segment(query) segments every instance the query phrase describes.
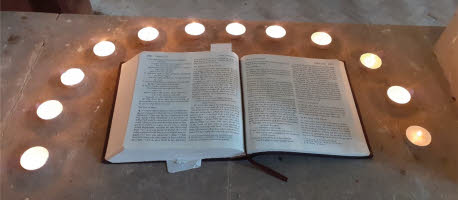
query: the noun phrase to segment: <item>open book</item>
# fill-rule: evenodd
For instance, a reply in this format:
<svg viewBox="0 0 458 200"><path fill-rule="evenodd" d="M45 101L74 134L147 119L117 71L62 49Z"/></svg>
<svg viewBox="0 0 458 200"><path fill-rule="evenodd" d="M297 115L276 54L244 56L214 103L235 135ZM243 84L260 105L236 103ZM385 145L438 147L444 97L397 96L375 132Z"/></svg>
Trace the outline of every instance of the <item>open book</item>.
<svg viewBox="0 0 458 200"><path fill-rule="evenodd" d="M122 65L120 77L105 159L114 163L170 160L181 159L189 160L196 159L239 157L265 152L288 152L363 157L370 155L353 97L343 62L337 60L315 59L261 54L243 56L240 61L234 52L191 52L185 53L143 52Z"/></svg>

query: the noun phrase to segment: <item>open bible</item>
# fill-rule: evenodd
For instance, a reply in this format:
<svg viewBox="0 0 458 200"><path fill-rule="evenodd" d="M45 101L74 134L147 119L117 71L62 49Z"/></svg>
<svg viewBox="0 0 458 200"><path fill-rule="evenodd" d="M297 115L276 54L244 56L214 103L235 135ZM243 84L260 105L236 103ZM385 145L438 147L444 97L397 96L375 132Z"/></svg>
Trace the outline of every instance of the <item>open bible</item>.
<svg viewBox="0 0 458 200"><path fill-rule="evenodd" d="M105 159L113 163L126 162L161 161L179 159L189 160L194 159L225 158L241 157L266 152L288 152L360 157L365 157L370 155L353 97L343 62L329 59L314 59L262 54L248 55L239 59L234 52L189 52L183 53L143 52L122 65Z"/></svg>

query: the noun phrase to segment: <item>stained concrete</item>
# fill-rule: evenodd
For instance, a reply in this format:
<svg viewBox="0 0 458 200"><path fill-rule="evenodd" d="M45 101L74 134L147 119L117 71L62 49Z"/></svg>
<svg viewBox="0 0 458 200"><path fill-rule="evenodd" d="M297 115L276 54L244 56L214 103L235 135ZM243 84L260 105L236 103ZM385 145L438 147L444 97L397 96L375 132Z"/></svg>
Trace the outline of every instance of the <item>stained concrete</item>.
<svg viewBox="0 0 458 200"><path fill-rule="evenodd" d="M346 0L342 1L332 0L234 0L145 0L140 1L136 0L91 0L93 10L100 14L123 16L143 16L188 18L189 17L215 19L273 20L290 21L315 22L347 23L382 24L411 25L446 25L453 15L454 11L458 5L458 0Z"/></svg>
<svg viewBox="0 0 458 200"><path fill-rule="evenodd" d="M232 40L223 30L228 21L200 20L208 29L202 38L193 40L186 37L183 29L188 20L145 17L116 17L108 16L1 12L1 59L2 121L0 171L1 199L44 199L48 200L61 199L69 200L90 199L220 199L233 200L270 199L274 200L331 199L458 199L458 133L458 115L457 102L451 99L450 88L433 53L433 47L444 27L415 27L407 26L300 23L282 22L288 33L282 40L265 40L264 28L271 22L241 21L248 29L241 39ZM373 155L373 159L352 159L303 155L268 155L256 157L256 160L289 177L286 183L272 177L256 169L247 160L227 161L204 161L201 168L173 174L167 173L164 162L108 164L103 159L121 62L128 60L142 51L204 51L209 49L211 43L231 42L235 53L241 57L248 54L262 53L317 58L334 58L344 61ZM18 164L21 155L27 148L38 145L46 147L51 152L47 163L37 171L26 171ZM432 133L432 142L428 147L418 148L409 144L404 134L409 125L421 125ZM58 99L65 108L59 117L48 121L40 120L35 113L38 104L49 99ZM414 93L411 103L402 106L391 103L386 98L386 88L392 85L402 85ZM87 76L82 85L68 88L59 83L59 75L70 67L80 67ZM325 30L333 35L333 42L329 49L317 49L306 38L315 30ZM104 39L114 41L117 48L114 54L104 59L97 58L91 52L94 43ZM160 30L160 38L149 44L141 43L136 37L137 30L147 24L152 24ZM368 51L377 53L383 60L383 66L375 71L365 68L359 63L359 55Z"/></svg>

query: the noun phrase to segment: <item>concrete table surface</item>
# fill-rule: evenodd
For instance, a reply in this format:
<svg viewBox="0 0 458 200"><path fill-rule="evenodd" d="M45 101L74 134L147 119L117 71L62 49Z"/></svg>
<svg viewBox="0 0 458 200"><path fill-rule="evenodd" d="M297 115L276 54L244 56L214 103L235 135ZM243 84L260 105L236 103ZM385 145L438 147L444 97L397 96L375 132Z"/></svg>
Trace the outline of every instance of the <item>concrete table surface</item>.
<svg viewBox="0 0 458 200"><path fill-rule="evenodd" d="M1 199L238 199L458 199L458 106L433 52L433 46L444 27L426 27L379 25L330 24L283 22L266 22L242 21L247 27L246 35L234 41L223 31L228 21L198 19L207 27L204 37L196 40L186 39L184 25L192 20L159 18L1 12L1 161L0 165L1 187ZM201 168L174 174L167 173L164 162L109 164L103 161L103 157L110 121L120 64L142 51L208 51L211 43L232 42L234 52L241 57L248 54L263 53L318 58L334 58L344 61L373 154L373 159L354 159L300 155L265 155L254 159L289 177L289 182L282 182L258 170L246 161L206 161ZM48 148L50 156L46 165L35 171L25 171L19 164L20 155L27 149L38 145ZM411 125L421 125L432 133L432 142L427 148L415 148L406 141L405 130ZM54 98L62 102L65 111L57 118L49 121L40 120L35 113L38 103ZM84 83L78 87L66 88L59 83L59 74L71 67L80 67L87 74ZM401 85L414 92L410 104L401 106L388 102L385 91L392 85ZM115 54L103 60L91 54L93 45L103 39L112 40L117 46ZM308 37L316 30L328 31L335 39L330 49L319 49L313 46ZM156 26L160 32L159 38L149 44L143 44L136 39L137 30L146 25ZM381 56L384 65L376 70L365 69L359 62L359 56L365 52L374 52ZM287 31L285 38L275 41L266 39L264 31L266 26L274 23L283 25Z"/></svg>

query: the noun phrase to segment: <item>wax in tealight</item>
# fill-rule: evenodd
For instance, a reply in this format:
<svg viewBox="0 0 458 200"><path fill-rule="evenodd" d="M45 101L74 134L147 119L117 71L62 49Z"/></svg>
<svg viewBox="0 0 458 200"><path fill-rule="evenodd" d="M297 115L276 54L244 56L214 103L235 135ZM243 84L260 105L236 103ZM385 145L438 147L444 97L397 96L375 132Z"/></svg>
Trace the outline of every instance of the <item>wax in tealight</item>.
<svg viewBox="0 0 458 200"><path fill-rule="evenodd" d="M193 36L197 36L203 34L205 31L205 26L201 24L196 22L194 22L187 24L185 27L185 32L190 35Z"/></svg>
<svg viewBox="0 0 458 200"><path fill-rule="evenodd" d="M432 139L431 134L425 128L418 126L411 126L406 129L406 136L409 141L413 144L419 146L426 146L430 144Z"/></svg>
<svg viewBox="0 0 458 200"><path fill-rule="evenodd" d="M266 28L266 33L269 37L278 39L284 37L286 35L286 31L282 26L276 25L272 25Z"/></svg>
<svg viewBox="0 0 458 200"><path fill-rule="evenodd" d="M83 71L81 69L77 68L70 68L62 74L60 78L63 85L72 86L77 84L81 82L84 79L85 75Z"/></svg>
<svg viewBox="0 0 458 200"><path fill-rule="evenodd" d="M39 105L36 112L37 114L41 119L48 120L52 119L58 116L63 111L63 107L61 103L59 101L55 100L48 100Z"/></svg>
<svg viewBox="0 0 458 200"><path fill-rule="evenodd" d="M328 45L332 42L332 38L328 33L324 32L316 32L311 35L311 40L316 44L322 46Z"/></svg>
<svg viewBox="0 0 458 200"><path fill-rule="evenodd" d="M392 86L387 90L387 94L390 99L395 102L399 104L404 104L408 103L411 99L411 97L410 92L406 89L400 86Z"/></svg>
<svg viewBox="0 0 458 200"><path fill-rule="evenodd" d="M157 38L159 34L159 32L156 28L150 27L144 27L138 31L138 36L140 40L145 41L151 41Z"/></svg>
<svg viewBox="0 0 458 200"><path fill-rule="evenodd" d="M246 29L244 25L236 22L232 23L231 23L226 26L226 32L234 36L239 36L245 33L246 31Z"/></svg>
<svg viewBox="0 0 458 200"><path fill-rule="evenodd" d="M371 69L375 69L379 68L382 64L382 59L381 61L380 57L375 54L371 53L365 53L361 55L360 60L362 64L366 67Z"/></svg>
<svg viewBox="0 0 458 200"><path fill-rule="evenodd" d="M102 41L98 43L93 47L93 51L95 55L102 57L108 56L112 54L115 50L115 46L112 42L108 41Z"/></svg>
<svg viewBox="0 0 458 200"><path fill-rule="evenodd" d="M20 164L24 169L29 170L35 170L41 168L46 162L49 156L49 153L47 149L43 147L39 146L35 146L35 147L30 148L23 153L20 159Z"/></svg>

